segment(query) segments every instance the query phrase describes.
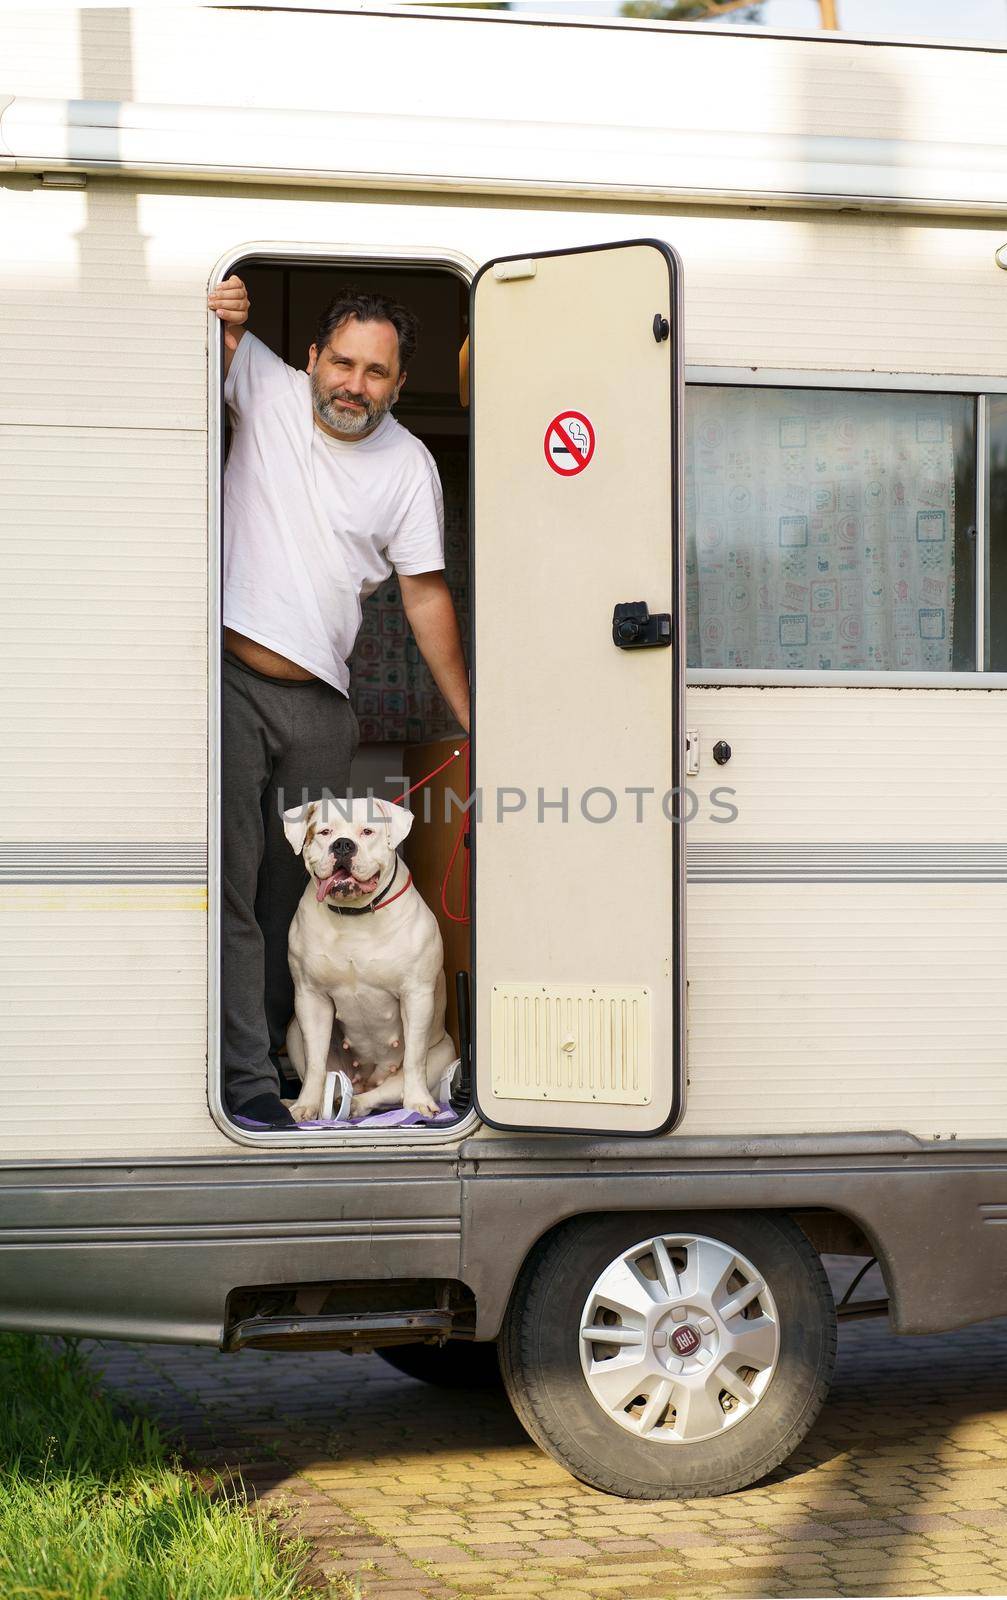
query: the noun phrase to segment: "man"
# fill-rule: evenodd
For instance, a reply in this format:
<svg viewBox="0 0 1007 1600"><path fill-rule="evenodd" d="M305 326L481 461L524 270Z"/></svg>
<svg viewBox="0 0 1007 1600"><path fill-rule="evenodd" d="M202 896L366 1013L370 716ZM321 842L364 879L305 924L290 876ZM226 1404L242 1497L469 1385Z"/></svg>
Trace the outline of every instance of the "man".
<svg viewBox="0 0 1007 1600"><path fill-rule="evenodd" d="M250 302L242 280L232 275L211 294L208 302L224 325L225 398L235 427L224 482L223 619L224 623L222 844L224 891L222 974L225 1096L229 1109L275 1128L297 1127L281 1100L275 1055L293 1010L293 995L287 960L287 931L304 886L304 868L284 839L281 811L327 789L336 796L346 791L359 731L348 698L348 659L361 622L361 601L395 570L407 618L434 679L463 727L468 728L468 683L455 612L443 575L443 507L437 469L427 449L392 417L419 327L410 311L380 296L343 291L323 313L305 371L295 371L245 328Z"/></svg>

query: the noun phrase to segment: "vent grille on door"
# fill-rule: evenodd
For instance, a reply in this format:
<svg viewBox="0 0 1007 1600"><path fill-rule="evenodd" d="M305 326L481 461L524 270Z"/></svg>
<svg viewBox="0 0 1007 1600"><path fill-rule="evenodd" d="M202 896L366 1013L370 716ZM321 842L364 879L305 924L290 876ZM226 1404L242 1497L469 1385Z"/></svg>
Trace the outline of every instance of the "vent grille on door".
<svg viewBox="0 0 1007 1600"><path fill-rule="evenodd" d="M647 988L579 985L557 986L518 983L493 985L491 1000L491 1073L494 1096L507 1099L642 1105L652 1100L652 1076L650 992Z"/></svg>

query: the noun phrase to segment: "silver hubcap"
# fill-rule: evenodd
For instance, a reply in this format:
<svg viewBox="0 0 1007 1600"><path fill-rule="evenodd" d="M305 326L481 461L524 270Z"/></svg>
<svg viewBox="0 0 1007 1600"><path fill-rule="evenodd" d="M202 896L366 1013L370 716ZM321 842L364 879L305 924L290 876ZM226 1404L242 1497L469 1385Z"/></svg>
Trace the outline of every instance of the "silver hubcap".
<svg viewBox="0 0 1007 1600"><path fill-rule="evenodd" d="M611 1418L634 1435L665 1443L695 1443L718 1435L750 1413L765 1395L776 1367L780 1342L778 1313L772 1295L754 1265L728 1245L704 1236L668 1235L645 1240L626 1251L605 1269L589 1294L580 1322L580 1359L592 1396Z"/></svg>

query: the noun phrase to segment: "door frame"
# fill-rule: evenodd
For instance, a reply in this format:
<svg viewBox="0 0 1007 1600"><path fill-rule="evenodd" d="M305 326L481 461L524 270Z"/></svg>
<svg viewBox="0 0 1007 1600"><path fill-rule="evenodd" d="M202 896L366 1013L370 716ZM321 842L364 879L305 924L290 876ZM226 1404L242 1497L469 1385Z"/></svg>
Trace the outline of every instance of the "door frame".
<svg viewBox="0 0 1007 1600"><path fill-rule="evenodd" d="M289 1134L241 1129L231 1121L223 1102L221 1059L221 983L220 960L222 901L221 846L221 715L222 565L224 408L221 323L212 311L207 310L208 385L207 456L208 601L207 634L208 729L207 750L207 1092L210 1118L231 1142L254 1149L282 1150L290 1155L321 1154L340 1149L390 1148L434 1153L470 1135L478 1124L474 1108L459 1121L445 1128L370 1129L366 1134L325 1130L299 1133L294 1151ZM394 268L440 268L471 285L478 265L464 253L448 248L416 248L292 240L250 240L231 247L213 266L206 281L208 293L246 259L347 262L357 267Z"/></svg>

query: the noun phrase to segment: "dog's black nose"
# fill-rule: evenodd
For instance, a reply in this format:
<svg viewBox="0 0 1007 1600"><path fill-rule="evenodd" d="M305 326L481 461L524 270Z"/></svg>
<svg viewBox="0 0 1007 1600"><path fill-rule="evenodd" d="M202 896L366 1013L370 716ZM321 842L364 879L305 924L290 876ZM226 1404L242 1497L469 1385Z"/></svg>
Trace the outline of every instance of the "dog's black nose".
<svg viewBox="0 0 1007 1600"><path fill-rule="evenodd" d="M351 857L356 853L357 845L355 841L348 837L342 836L334 840L330 848L332 854L338 861Z"/></svg>

